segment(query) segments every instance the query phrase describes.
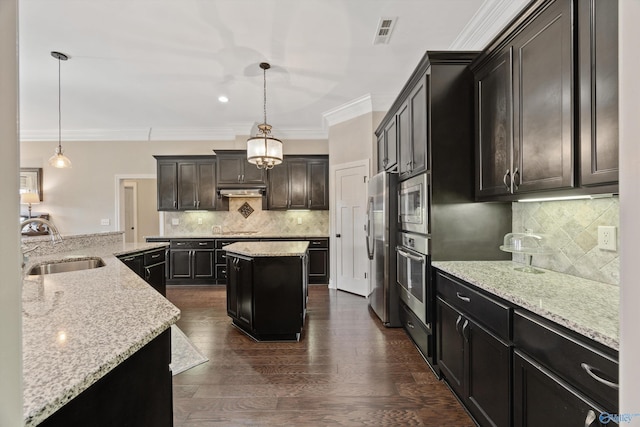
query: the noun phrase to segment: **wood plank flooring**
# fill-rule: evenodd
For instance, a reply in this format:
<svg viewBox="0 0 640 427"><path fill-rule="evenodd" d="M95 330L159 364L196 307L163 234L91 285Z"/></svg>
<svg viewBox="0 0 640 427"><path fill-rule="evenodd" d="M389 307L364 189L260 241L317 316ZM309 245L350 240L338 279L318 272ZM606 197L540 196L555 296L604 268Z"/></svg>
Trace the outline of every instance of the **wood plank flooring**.
<svg viewBox="0 0 640 427"><path fill-rule="evenodd" d="M226 312L225 286L199 287L169 286L166 297L183 311L178 326L211 360L173 377L174 401L174 422L176 427L249 426L447 426L463 427L475 425L445 385L439 382L401 328L385 328L368 308L365 298L313 284L310 289L307 317L300 342L257 343L232 326Z"/></svg>

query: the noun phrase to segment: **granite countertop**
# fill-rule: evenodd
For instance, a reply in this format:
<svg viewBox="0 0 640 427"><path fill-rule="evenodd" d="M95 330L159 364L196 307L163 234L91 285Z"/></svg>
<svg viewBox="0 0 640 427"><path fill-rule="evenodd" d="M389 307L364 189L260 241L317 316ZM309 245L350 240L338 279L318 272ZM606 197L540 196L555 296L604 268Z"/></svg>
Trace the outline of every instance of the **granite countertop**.
<svg viewBox="0 0 640 427"><path fill-rule="evenodd" d="M286 234L269 232L255 231L231 231L223 233L209 234L177 235L167 236L145 236L145 238L152 239L164 239L168 240L173 239L193 239L197 238L202 239L222 239L245 238L256 238L260 239L265 238L283 238L287 239L294 238L300 238L304 239L315 238L329 238L328 234L326 235L297 233L298 234Z"/></svg>
<svg viewBox="0 0 640 427"><path fill-rule="evenodd" d="M63 273L23 277L23 367L24 417L26 427L38 424L94 383L178 320L181 312L115 256L167 246L161 243L143 243L137 244L116 243L90 247L31 258L23 270L44 262L72 258L101 257L106 265L100 268Z"/></svg>
<svg viewBox="0 0 640 427"><path fill-rule="evenodd" d="M251 257L269 257L292 256L301 256L305 254L308 248L309 242L297 241L264 241L262 242L238 242L227 245L223 249L230 252Z"/></svg>
<svg viewBox="0 0 640 427"><path fill-rule="evenodd" d="M619 350L619 287L574 276L541 269L545 273L539 274L523 273L513 269L523 265L508 261L436 261L431 264L441 270L466 281L493 294L616 350Z"/></svg>

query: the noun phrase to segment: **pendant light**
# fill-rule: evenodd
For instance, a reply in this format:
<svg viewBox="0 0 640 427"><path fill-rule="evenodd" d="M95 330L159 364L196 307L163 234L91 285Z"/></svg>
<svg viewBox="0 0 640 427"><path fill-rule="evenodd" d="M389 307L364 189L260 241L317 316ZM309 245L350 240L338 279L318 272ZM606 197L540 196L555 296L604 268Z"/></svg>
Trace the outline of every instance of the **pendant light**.
<svg viewBox="0 0 640 427"><path fill-rule="evenodd" d="M52 51L51 55L58 60L58 147L57 147L54 155L48 161L50 165L59 168L71 168L71 162L69 158L63 154L63 150L61 144L61 88L60 67L61 61L65 61L68 60L68 56L60 52Z"/></svg>
<svg viewBox="0 0 640 427"><path fill-rule="evenodd" d="M283 155L282 141L271 136L272 125L267 124L266 107L266 70L270 68L270 64L262 62L259 66L263 70L264 88L264 122L258 126L258 134L252 137L247 140L247 158L248 162L256 165L258 169L270 169L277 165L282 163Z"/></svg>

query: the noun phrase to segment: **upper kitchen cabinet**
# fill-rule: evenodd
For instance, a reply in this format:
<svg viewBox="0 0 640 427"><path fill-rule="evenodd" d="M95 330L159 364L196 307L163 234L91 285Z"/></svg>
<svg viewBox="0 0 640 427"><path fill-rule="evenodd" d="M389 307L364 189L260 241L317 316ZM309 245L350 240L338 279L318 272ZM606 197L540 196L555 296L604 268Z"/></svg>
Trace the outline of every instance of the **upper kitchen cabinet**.
<svg viewBox="0 0 640 427"><path fill-rule="evenodd" d="M476 199L481 200L513 200L530 197L618 192L618 112L617 1L573 0L536 0L529 5L489 46L471 66L475 76L476 120Z"/></svg>
<svg viewBox="0 0 640 427"><path fill-rule="evenodd" d="M216 150L217 160L218 158L217 180L218 186L240 186L245 185L262 186L266 186L266 174L264 169L259 169L254 165L248 162L246 151L242 150Z"/></svg>
<svg viewBox="0 0 640 427"><path fill-rule="evenodd" d="M427 107L428 99L428 74L423 74L411 89L406 100L400 108L397 115L398 127L397 134L397 143L399 150L399 171L400 179L405 179L425 171L428 163L427 155L428 115Z"/></svg>
<svg viewBox="0 0 640 427"><path fill-rule="evenodd" d="M617 0L598 1L594 0L580 0L577 4L578 14L578 37L580 112L580 178L583 186L592 186L604 184L616 185L612 192L617 192L618 174L618 22L618 11Z"/></svg>
<svg viewBox="0 0 640 427"><path fill-rule="evenodd" d="M189 210L216 210L216 160L215 156L155 156L157 164L158 211Z"/></svg>
<svg viewBox="0 0 640 427"><path fill-rule="evenodd" d="M397 117L389 121L385 128L377 136L377 148L378 170L379 172L385 170L393 172L397 172L397 149L398 151L397 142Z"/></svg>
<svg viewBox="0 0 640 427"><path fill-rule="evenodd" d="M267 205L269 210L303 209L322 210L329 210L328 171L328 156L285 156L282 164L268 171L268 190Z"/></svg>

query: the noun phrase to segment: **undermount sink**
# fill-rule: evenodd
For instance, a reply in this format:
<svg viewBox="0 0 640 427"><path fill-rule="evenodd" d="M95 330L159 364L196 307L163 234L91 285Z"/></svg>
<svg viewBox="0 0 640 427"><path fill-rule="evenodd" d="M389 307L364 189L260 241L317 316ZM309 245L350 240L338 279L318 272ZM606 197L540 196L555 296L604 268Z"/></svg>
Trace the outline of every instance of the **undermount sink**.
<svg viewBox="0 0 640 427"><path fill-rule="evenodd" d="M82 259L78 260L74 259L41 264L31 267L27 273L29 275L41 275L75 271L98 268L106 265L101 258L89 258L87 259Z"/></svg>

